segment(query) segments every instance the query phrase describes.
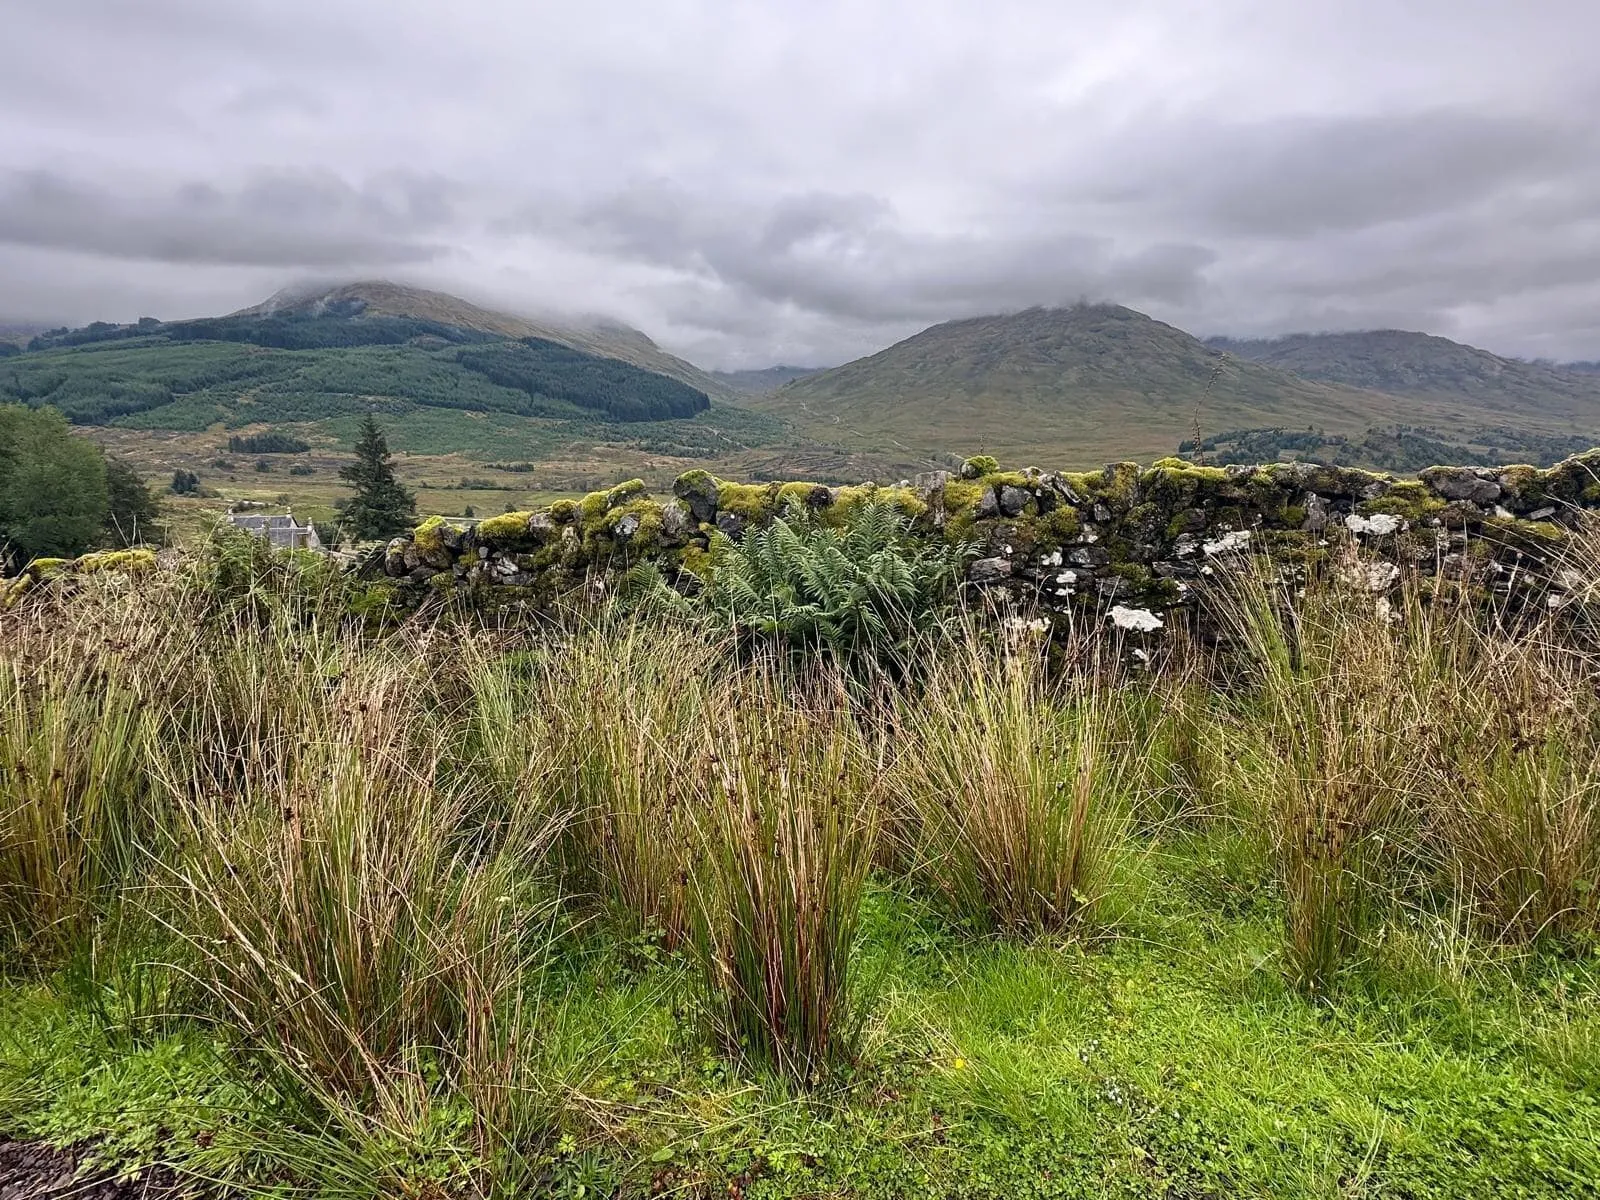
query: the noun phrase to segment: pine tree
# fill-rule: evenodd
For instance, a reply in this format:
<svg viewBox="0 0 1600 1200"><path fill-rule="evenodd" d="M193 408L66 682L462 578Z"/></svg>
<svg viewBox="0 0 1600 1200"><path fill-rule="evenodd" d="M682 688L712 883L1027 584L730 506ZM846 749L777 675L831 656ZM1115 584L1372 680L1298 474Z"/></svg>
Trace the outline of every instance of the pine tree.
<svg viewBox="0 0 1600 1200"><path fill-rule="evenodd" d="M415 498L397 481L384 434L370 412L364 419L355 449L356 461L340 470L340 477L354 486L355 495L343 511L343 520L352 537L359 541L389 537L407 531L415 522Z"/></svg>

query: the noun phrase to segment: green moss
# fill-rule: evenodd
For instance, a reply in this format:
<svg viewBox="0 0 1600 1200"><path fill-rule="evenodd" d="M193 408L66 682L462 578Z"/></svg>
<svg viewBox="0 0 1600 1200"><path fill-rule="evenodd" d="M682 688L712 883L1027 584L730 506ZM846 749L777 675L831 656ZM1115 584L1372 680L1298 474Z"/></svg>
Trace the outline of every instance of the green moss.
<svg viewBox="0 0 1600 1200"><path fill-rule="evenodd" d="M733 513L751 523L763 523L776 514L779 508L779 497L782 485L776 482L765 484L745 484L724 482L719 485L717 492L717 508Z"/></svg>
<svg viewBox="0 0 1600 1200"><path fill-rule="evenodd" d="M1031 489L1035 480L1026 473L1021 471L995 471L983 477L982 482L988 486L996 488L1007 486L1025 489Z"/></svg>
<svg viewBox="0 0 1600 1200"><path fill-rule="evenodd" d="M674 494L681 498L693 495L716 497L720 482L706 470L697 468L684 472L677 477L673 486Z"/></svg>
<svg viewBox="0 0 1600 1200"><path fill-rule="evenodd" d="M882 504L892 506L909 519L916 520L928 511L928 503L917 490L909 487L883 486L869 483L864 485L843 487L835 491L833 504L820 515L824 523L837 528L846 525L854 514L867 504ZM980 490L977 485L968 484L976 492Z"/></svg>
<svg viewBox="0 0 1600 1200"><path fill-rule="evenodd" d="M579 507L577 502L568 498L563 498L555 501L549 506L548 513L552 520L558 524L569 524L577 520L579 513Z"/></svg>
<svg viewBox="0 0 1600 1200"><path fill-rule="evenodd" d="M35 587L38 581L31 575L22 574L7 583L4 592L0 594L0 609L8 609L17 603L30 591Z"/></svg>
<svg viewBox="0 0 1600 1200"><path fill-rule="evenodd" d="M1137 497L1143 470L1138 464L1129 461L1107 465L1101 472L1067 477L1070 484L1113 510L1124 512L1132 508Z"/></svg>
<svg viewBox="0 0 1600 1200"><path fill-rule="evenodd" d="M83 555L72 564L77 572L85 574L110 571L129 573L141 573L154 570L157 564L156 551L141 548L99 552Z"/></svg>
<svg viewBox="0 0 1600 1200"><path fill-rule="evenodd" d="M1158 459L1144 475L1149 482L1160 482L1163 475L1175 481L1199 484L1224 484L1232 482L1228 472L1221 467L1192 463L1176 457Z"/></svg>
<svg viewBox="0 0 1600 1200"><path fill-rule="evenodd" d="M941 495L944 510L949 514L971 513L975 511L985 489L984 485L977 482L952 479L945 482Z"/></svg>
<svg viewBox="0 0 1600 1200"><path fill-rule="evenodd" d="M606 494L605 502L607 509L615 509L637 498L647 495L647 489L642 479L635 478L617 485L610 489Z"/></svg>
<svg viewBox="0 0 1600 1200"><path fill-rule="evenodd" d="M999 462L995 457L988 455L978 455L965 460L961 469L961 476L966 479L976 479L991 475L999 471Z"/></svg>
<svg viewBox="0 0 1600 1200"><path fill-rule="evenodd" d="M1415 481L1403 481L1393 485L1380 497L1356 505L1356 512L1361 515L1391 514L1416 523L1439 515L1447 506L1446 502L1432 492L1422 483Z"/></svg>
<svg viewBox="0 0 1600 1200"><path fill-rule="evenodd" d="M1318 465L1312 469L1305 483L1306 489L1323 496L1353 498L1359 496L1372 485L1388 482L1382 476L1356 468L1331 465Z"/></svg>
<svg viewBox="0 0 1600 1200"><path fill-rule="evenodd" d="M690 545L683 549L679 558L679 566L704 582L710 583L714 570L714 553L707 548L697 545Z"/></svg>
<svg viewBox="0 0 1600 1200"><path fill-rule="evenodd" d="M56 557L42 557L32 560L24 569L24 574L40 581L53 578L65 572L70 566L70 560Z"/></svg>
<svg viewBox="0 0 1600 1200"><path fill-rule="evenodd" d="M1081 515L1075 507L1063 503L1050 513L1040 518L1041 541L1057 547L1069 542L1081 532L1082 524Z"/></svg>
<svg viewBox="0 0 1600 1200"><path fill-rule="evenodd" d="M1499 481L1507 496L1514 500L1530 498L1534 490L1539 486L1543 473L1538 468L1525 464L1515 464L1500 469Z"/></svg>
<svg viewBox="0 0 1600 1200"><path fill-rule="evenodd" d="M425 521L414 530L412 540L419 554L432 565L439 566L446 565L450 557L450 552L445 545L443 536L447 530L459 534L464 531L449 524L442 516L432 516Z"/></svg>
<svg viewBox="0 0 1600 1200"><path fill-rule="evenodd" d="M818 510L826 507L833 503L833 495L831 489L822 484L801 482L787 482L779 486L778 503L780 510L794 503L809 510Z"/></svg>
<svg viewBox="0 0 1600 1200"><path fill-rule="evenodd" d="M485 519L478 524L477 532L480 542L498 545L511 545L529 538L528 523L534 514L529 511L516 511Z"/></svg>

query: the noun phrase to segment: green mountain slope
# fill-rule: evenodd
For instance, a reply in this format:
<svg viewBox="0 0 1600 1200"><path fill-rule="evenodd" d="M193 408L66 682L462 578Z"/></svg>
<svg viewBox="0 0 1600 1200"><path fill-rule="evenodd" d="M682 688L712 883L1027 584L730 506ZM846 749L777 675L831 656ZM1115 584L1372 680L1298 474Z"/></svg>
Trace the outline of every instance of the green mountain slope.
<svg viewBox="0 0 1600 1200"><path fill-rule="evenodd" d="M613 358L681 381L713 398L731 399L736 392L712 375L662 350L643 332L615 322L599 321L586 324L544 321L487 309L444 293L381 281L367 281L326 289L289 289L232 316L255 317L321 314L330 311L346 313L356 318L400 317L425 321L511 340L533 337L555 342L602 357Z"/></svg>
<svg viewBox="0 0 1600 1200"><path fill-rule="evenodd" d="M1600 380L1579 370L1510 359L1440 337L1415 332L1382 330L1349 333L1299 334L1268 340L1209 339L1207 346L1229 354L1293 372L1305 378L1422 398L1471 403L1491 410L1512 421L1543 420L1592 423L1600 407Z"/></svg>
<svg viewBox="0 0 1600 1200"><path fill-rule="evenodd" d="M1509 423L1542 433L1600 435L1600 402L1514 413L1502 398L1407 396L1303 378L1273 365L1224 354L1187 333L1124 307L1086 305L956 321L938 325L869 357L797 381L746 403L790 421L813 437L851 448L882 447L937 460L943 455L985 449L1006 459L1086 466L1113 459L1169 455L1198 428L1208 437L1224 431L1315 428L1331 435L1360 435L1375 426L1422 426L1432 434L1468 438L1471 431Z"/></svg>

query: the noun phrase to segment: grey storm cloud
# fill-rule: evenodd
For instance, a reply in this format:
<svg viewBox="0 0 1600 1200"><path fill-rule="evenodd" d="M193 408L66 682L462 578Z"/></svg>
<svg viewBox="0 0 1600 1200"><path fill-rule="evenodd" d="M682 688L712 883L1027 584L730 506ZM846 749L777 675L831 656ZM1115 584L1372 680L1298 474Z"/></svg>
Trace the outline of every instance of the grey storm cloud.
<svg viewBox="0 0 1600 1200"><path fill-rule="evenodd" d="M713 366L842 361L941 319L1089 298L1124 302L1203 334L1403 325L1463 338L1508 354L1600 358L1600 85L1593 63L1600 9L1592 0L1125 0L1114 7L1085 0L616 0L600 9L503 0L251 0L10 0L0 50L0 317L75 321L205 313L243 305L297 279L384 274L524 311L604 313L639 326L671 348Z"/></svg>
<svg viewBox="0 0 1600 1200"><path fill-rule="evenodd" d="M592 249L684 273L702 283L726 288L740 307L754 301L798 307L843 320L882 322L941 319L1092 295L1117 295L1134 301L1180 301L1198 294L1201 271L1214 257L1200 245L1154 245L1129 253L1109 239L1066 230L1016 225L954 234L909 230L887 200L867 195L818 192L782 197L766 205L732 203L725 197L691 194L670 184L639 186L567 213L555 206L531 211L501 226L560 238Z"/></svg>
<svg viewBox="0 0 1600 1200"><path fill-rule="evenodd" d="M445 188L436 181L399 176L357 188L328 173L262 175L228 191L201 180L150 196L75 181L41 169L0 175L0 242L116 257L180 263L299 267L318 270L354 265L401 265L429 261L446 250L426 237L446 223L452 213Z"/></svg>

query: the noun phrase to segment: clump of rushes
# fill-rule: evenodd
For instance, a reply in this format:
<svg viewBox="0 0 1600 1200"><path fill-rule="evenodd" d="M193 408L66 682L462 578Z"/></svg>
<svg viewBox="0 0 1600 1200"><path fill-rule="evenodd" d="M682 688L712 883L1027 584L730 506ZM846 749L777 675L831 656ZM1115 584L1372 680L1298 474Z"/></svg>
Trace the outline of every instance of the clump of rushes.
<svg viewBox="0 0 1600 1200"><path fill-rule="evenodd" d="M1477 650L1468 668L1451 676L1430 701L1430 709L1440 715L1440 744L1431 785L1430 839L1440 850L1449 879L1463 895L1478 926L1494 938L1519 941L1592 935L1600 928L1600 719L1595 706L1595 665L1585 656L1566 653L1538 637L1512 642L1473 635Z"/></svg>
<svg viewBox="0 0 1600 1200"><path fill-rule="evenodd" d="M459 803L437 787L443 737L418 699L417 674L382 665L347 676L328 698L318 726L307 731L294 770L261 778L245 797L195 803L173 853L175 864L157 878L159 911L185 945L192 970L219 1018L251 1043L264 1048L331 1104L398 1120L417 1111L437 1082L493 1078L499 1073L483 1057L504 1052L506 1007L524 972L530 907L507 856L470 857L457 839Z"/></svg>
<svg viewBox="0 0 1600 1200"><path fill-rule="evenodd" d="M565 826L557 854L568 891L597 900L626 940L657 940L672 950L684 941L689 931L688 878L694 853L690 805L705 770L705 731L716 715L715 680L722 651L716 641L645 619L629 619L584 627L553 652L541 656L528 681L524 706L515 718L523 728L536 730L540 745L527 753L538 765L522 786Z"/></svg>
<svg viewBox="0 0 1600 1200"><path fill-rule="evenodd" d="M980 931L1030 934L1066 930L1099 899L1126 832L1126 818L1110 736L1108 700L1091 673L1054 687L1047 682L1041 656L1031 651L1005 653L969 638L939 653L924 688L897 701L891 780L891 831L896 854L909 873L937 893L960 919Z"/></svg>
<svg viewBox="0 0 1600 1200"><path fill-rule="evenodd" d="M0 667L0 950L27 958L52 958L68 948L102 899L129 874L139 842L155 818L147 802L141 766L143 724L135 695L113 681L88 679L61 661L48 661L34 672L13 661Z"/></svg>
<svg viewBox="0 0 1600 1200"><path fill-rule="evenodd" d="M862 894L878 834L878 784L838 679L812 684L799 699L787 693L775 677L758 672L731 685L727 704L710 732L715 740L697 820L702 859L692 877L695 952L713 1030L724 1048L803 1084L816 1083L854 1055L866 1013L856 946Z"/></svg>
<svg viewBox="0 0 1600 1200"><path fill-rule="evenodd" d="M1246 658L1255 686L1256 717L1268 744L1269 770L1249 802L1255 824L1268 838L1286 908L1285 956L1291 982L1309 995L1327 992L1340 966L1358 943L1378 885L1377 861L1391 819L1416 794L1428 725L1410 667L1414 661L1404 623L1393 623L1385 606L1331 588L1313 589L1296 603L1269 578L1269 563L1229 573L1212 592L1216 612Z"/></svg>

